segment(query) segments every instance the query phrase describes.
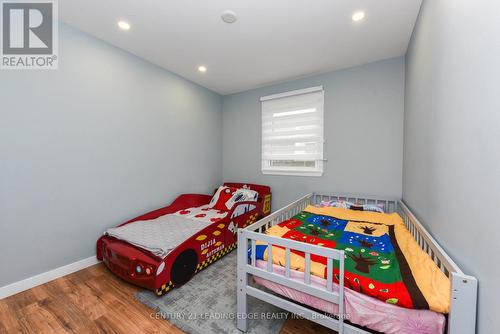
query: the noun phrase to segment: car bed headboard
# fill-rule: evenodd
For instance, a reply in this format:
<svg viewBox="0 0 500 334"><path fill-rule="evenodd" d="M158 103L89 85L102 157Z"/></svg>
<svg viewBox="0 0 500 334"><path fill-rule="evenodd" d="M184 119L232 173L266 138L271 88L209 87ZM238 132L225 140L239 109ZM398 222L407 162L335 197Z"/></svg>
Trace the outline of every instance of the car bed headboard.
<svg viewBox="0 0 500 334"><path fill-rule="evenodd" d="M260 185L247 183L243 183L225 182L224 185L236 188L247 188L258 192L259 193L259 197L265 198L265 195L270 194L271 194L271 190L269 186Z"/></svg>
<svg viewBox="0 0 500 334"><path fill-rule="evenodd" d="M259 193L258 203L263 203L263 212L267 215L271 210L271 188L268 186L255 184L245 183L225 182L223 185L238 188L242 188L246 187Z"/></svg>

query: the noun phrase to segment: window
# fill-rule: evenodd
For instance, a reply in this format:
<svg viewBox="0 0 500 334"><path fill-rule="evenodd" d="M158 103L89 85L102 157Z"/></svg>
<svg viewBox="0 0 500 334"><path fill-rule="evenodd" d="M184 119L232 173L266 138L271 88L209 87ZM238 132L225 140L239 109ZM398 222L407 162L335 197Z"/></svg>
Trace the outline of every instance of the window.
<svg viewBox="0 0 500 334"><path fill-rule="evenodd" d="M324 140L323 117L324 95L322 86L267 96L261 98L262 106L262 173L267 174L321 176L323 172L323 146Z"/></svg>

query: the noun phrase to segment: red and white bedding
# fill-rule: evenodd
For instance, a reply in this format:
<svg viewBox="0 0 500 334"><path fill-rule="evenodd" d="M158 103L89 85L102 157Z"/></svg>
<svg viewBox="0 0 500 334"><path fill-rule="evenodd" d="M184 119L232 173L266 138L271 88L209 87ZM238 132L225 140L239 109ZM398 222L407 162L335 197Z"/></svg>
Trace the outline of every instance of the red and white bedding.
<svg viewBox="0 0 500 334"><path fill-rule="evenodd" d="M202 222L210 223L214 223L219 221L226 217L228 213L228 211L221 210L215 209L210 208L209 204L198 207L195 207L177 211L173 215L179 216L195 220Z"/></svg>
<svg viewBox="0 0 500 334"><path fill-rule="evenodd" d="M159 257L164 258L168 255L168 253L190 237L208 226L224 218L228 212L208 208L208 205L177 211L172 214L168 214L151 220L139 221L106 230L105 234L127 242L133 245L148 251Z"/></svg>

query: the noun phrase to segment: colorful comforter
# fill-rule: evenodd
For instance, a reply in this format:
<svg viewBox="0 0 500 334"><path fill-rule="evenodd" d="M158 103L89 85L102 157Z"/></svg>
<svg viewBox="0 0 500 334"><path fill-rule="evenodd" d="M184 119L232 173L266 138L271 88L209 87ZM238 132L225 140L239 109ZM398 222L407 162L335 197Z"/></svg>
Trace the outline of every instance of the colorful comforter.
<svg viewBox="0 0 500 334"><path fill-rule="evenodd" d="M398 215L358 211L327 207L320 208L308 206L305 210L292 218L267 230L267 234L330 248L345 250L345 278L344 282L346 287L394 305L415 309L427 309L441 313L448 313L450 300L450 281L440 270L426 253L418 245ZM311 274L326 279L326 258L311 254ZM304 253L291 250L291 269L305 271ZM273 245L273 263L284 267L285 259L285 249ZM257 259L267 260L267 245L257 243L256 254ZM338 283L338 262L334 266L334 281Z"/></svg>

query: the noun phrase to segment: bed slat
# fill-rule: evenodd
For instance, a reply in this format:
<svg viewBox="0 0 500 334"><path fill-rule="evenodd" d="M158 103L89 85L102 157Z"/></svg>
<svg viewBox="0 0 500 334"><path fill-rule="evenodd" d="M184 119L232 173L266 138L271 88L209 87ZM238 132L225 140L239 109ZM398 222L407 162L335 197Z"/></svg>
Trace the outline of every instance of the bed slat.
<svg viewBox="0 0 500 334"><path fill-rule="evenodd" d="M327 291L332 292L333 286L333 260L330 258L328 258L327 261Z"/></svg>
<svg viewBox="0 0 500 334"><path fill-rule="evenodd" d="M255 240L251 240L251 264L252 266L256 266L256 242Z"/></svg>
<svg viewBox="0 0 500 334"><path fill-rule="evenodd" d="M290 255L290 248L286 248L285 253L285 275L288 279L290 276L290 260L291 262Z"/></svg>
<svg viewBox="0 0 500 334"><path fill-rule="evenodd" d="M305 253L305 272L304 279L306 284L310 284L311 282L310 264L310 253Z"/></svg>
<svg viewBox="0 0 500 334"><path fill-rule="evenodd" d="M267 245L268 258L267 265L267 270L268 272L272 272L273 270L273 262L272 255L273 257L272 248L273 250L272 245L273 244L269 243Z"/></svg>
<svg viewBox="0 0 500 334"><path fill-rule="evenodd" d="M345 253L343 250L339 252L342 259L339 263L339 315L343 315L345 314L344 303L344 270L344 265ZM339 334L343 334L344 330L344 326L343 324L344 320L343 316L339 316L339 328L338 332Z"/></svg>

